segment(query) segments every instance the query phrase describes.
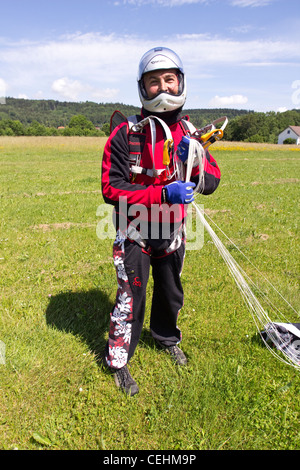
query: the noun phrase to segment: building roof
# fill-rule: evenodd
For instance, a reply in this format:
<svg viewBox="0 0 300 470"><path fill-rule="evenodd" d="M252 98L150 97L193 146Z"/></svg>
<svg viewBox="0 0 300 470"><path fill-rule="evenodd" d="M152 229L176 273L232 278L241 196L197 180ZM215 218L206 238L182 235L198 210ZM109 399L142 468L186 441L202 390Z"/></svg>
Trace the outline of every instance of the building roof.
<svg viewBox="0 0 300 470"><path fill-rule="evenodd" d="M296 135L300 136L300 126L289 126L289 128L293 130L293 131Z"/></svg>

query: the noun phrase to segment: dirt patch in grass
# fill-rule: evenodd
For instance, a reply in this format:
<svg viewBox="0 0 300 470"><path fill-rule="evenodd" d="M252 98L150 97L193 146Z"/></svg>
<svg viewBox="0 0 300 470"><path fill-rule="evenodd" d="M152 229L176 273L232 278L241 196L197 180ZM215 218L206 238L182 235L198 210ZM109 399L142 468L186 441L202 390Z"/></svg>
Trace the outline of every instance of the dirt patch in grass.
<svg viewBox="0 0 300 470"><path fill-rule="evenodd" d="M52 195L59 195L80 194L101 194L101 190L74 190L72 191L60 191L47 193L43 192L40 192L33 194L24 193L23 196L26 197L42 197Z"/></svg>
<svg viewBox="0 0 300 470"><path fill-rule="evenodd" d="M260 143L237 141L231 141L221 140L213 144L213 149L223 150L243 150L247 151L256 150L276 150L291 151L289 150L296 151L300 151L300 145L283 145L267 143Z"/></svg>
<svg viewBox="0 0 300 470"><path fill-rule="evenodd" d="M231 210L225 209L206 209L205 208L204 213L208 215L208 216L213 215L217 213L225 213L229 212L230 214Z"/></svg>
<svg viewBox="0 0 300 470"><path fill-rule="evenodd" d="M251 183L251 185L272 184L284 184L295 183L299 183L300 181L299 179L295 178L282 178L272 181L265 183L267 182L261 182L255 181Z"/></svg>
<svg viewBox="0 0 300 470"><path fill-rule="evenodd" d="M95 226L94 224L86 223L77 223L67 222L63 222L61 223L45 224L41 224L30 227L34 230L40 230L44 232L56 230L67 230L74 227L79 228L94 228Z"/></svg>

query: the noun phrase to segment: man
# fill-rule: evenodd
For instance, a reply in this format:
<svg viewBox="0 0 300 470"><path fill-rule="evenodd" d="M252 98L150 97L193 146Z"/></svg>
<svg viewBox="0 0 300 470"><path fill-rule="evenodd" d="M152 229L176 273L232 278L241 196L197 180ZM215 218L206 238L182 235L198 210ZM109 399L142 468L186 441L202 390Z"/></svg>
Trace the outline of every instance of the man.
<svg viewBox="0 0 300 470"><path fill-rule="evenodd" d="M185 252L185 227L186 205L193 201L193 190L198 180L198 168L192 169L191 182L175 181L175 151L183 162L188 154L181 138L191 133L187 116L184 120L180 114L186 99L186 79L182 63L177 54L168 48L158 47L145 53L140 62L138 72L138 90L142 105L141 116L135 117L134 122L121 117L118 113L112 117L113 129L104 149L102 168L102 191L105 202L114 205L116 237L113 247L113 258L116 269L118 287L115 304L111 314L109 337L106 347L105 360L114 373L116 385L129 395L135 395L139 390L127 367L138 343L144 321L146 290L151 265L154 283L151 309L150 330L155 341L170 354L176 364L185 365L188 359L178 345L181 340L181 332L177 325L178 314L183 304L183 291L180 279ZM204 185L197 190L204 194L210 194L217 188L220 178L220 171L214 159L206 150L204 161Z"/></svg>

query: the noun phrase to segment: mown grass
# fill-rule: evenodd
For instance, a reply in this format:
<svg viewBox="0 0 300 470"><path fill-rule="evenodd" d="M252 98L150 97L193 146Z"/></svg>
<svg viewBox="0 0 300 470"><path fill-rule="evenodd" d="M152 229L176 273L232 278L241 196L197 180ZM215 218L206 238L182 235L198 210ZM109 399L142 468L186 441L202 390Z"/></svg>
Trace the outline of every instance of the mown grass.
<svg viewBox="0 0 300 470"><path fill-rule="evenodd" d="M1 192L1 234L0 238L1 300L0 339L5 345L5 364L0 365L0 449L86 449L127 450L299 449L299 372L275 359L261 343L254 323L224 263L206 233L202 250L187 252L182 280L185 288L185 304L180 314L179 325L183 334L182 346L189 359L189 366L179 370L163 352L155 348L149 332L151 280L149 284L145 325L139 346L131 363L131 371L140 388L140 393L131 399L116 390L112 376L102 367L99 359L107 336L109 312L114 302L116 283L112 259L112 240L100 240L96 235L97 207L103 203L100 188L100 167L104 138L1 138L0 142ZM299 150L295 147L224 143L216 144L212 151L222 169L222 182L216 193L198 200L217 224L299 312L299 239L297 226L299 215ZM244 260L233 245L226 241L226 246L241 264ZM252 265L248 265L250 274L256 275Z"/></svg>

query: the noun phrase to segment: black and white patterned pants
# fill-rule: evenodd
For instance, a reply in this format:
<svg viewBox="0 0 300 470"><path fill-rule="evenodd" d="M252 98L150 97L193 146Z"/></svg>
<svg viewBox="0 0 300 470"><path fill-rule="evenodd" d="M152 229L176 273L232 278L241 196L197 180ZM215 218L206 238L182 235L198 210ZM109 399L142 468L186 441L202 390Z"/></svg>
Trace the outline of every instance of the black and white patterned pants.
<svg viewBox="0 0 300 470"><path fill-rule="evenodd" d="M150 255L136 243L128 240L119 231L113 246L113 257L117 275L118 288L114 307L111 313L109 336L106 351L106 362L112 368L118 369L127 364L133 355L141 335L144 320L146 300L146 290L151 266L154 281L150 322L151 335L162 344L166 346L175 345L181 341L181 332L177 325L178 314L183 305L183 290L181 282L181 275L185 252L185 245L184 240L178 249L166 256L156 257L154 252Z"/></svg>

